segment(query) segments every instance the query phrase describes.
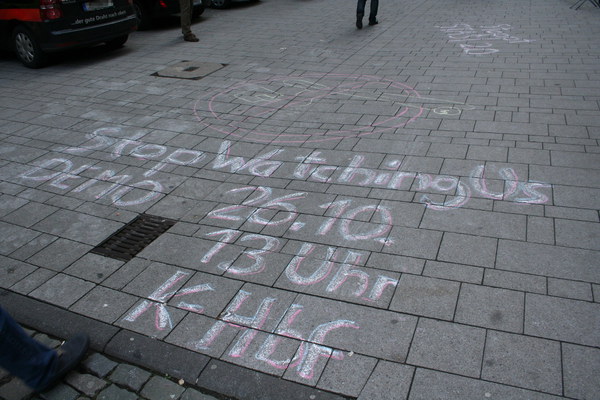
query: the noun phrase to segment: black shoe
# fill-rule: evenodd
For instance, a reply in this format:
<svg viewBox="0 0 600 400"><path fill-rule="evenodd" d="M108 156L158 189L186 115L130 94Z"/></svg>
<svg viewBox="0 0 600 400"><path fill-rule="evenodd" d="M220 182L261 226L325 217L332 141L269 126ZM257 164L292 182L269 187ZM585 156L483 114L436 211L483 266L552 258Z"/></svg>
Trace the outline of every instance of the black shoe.
<svg viewBox="0 0 600 400"><path fill-rule="evenodd" d="M58 357L56 367L52 374L48 378L46 384L36 390L38 392L46 391L50 389L62 380L63 377L65 376L81 362L89 347L89 337L85 334L77 334L57 349Z"/></svg>
<svg viewBox="0 0 600 400"><path fill-rule="evenodd" d="M357 15L356 26L358 29L362 29L363 28L362 17L363 16L358 16Z"/></svg>
<svg viewBox="0 0 600 400"><path fill-rule="evenodd" d="M199 40L194 34L190 32L190 33L185 34L183 38L184 38L185 41L192 42L198 42Z"/></svg>
<svg viewBox="0 0 600 400"><path fill-rule="evenodd" d="M370 19L369 22L369 26L372 26L378 24L378 23L377 19Z"/></svg>

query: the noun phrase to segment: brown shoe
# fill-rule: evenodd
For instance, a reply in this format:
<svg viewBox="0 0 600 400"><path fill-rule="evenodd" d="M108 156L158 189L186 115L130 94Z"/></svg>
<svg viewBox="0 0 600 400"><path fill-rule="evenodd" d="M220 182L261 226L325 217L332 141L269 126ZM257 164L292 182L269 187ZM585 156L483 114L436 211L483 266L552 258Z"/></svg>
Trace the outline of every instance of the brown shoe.
<svg viewBox="0 0 600 400"><path fill-rule="evenodd" d="M190 33L185 34L183 38L184 38L185 41L192 42L198 42L199 40L194 34L190 32Z"/></svg>

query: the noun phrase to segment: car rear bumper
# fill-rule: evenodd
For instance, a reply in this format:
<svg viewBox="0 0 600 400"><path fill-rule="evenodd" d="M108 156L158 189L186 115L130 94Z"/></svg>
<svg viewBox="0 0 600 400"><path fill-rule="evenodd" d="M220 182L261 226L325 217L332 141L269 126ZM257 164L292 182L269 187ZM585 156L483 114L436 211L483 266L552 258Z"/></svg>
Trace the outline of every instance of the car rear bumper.
<svg viewBox="0 0 600 400"><path fill-rule="evenodd" d="M44 52L51 52L65 49L92 45L105 42L126 35L137 29L137 21L135 15L129 15L124 18L90 26L84 26L80 28L57 30L52 30L38 33L43 37L39 44Z"/></svg>

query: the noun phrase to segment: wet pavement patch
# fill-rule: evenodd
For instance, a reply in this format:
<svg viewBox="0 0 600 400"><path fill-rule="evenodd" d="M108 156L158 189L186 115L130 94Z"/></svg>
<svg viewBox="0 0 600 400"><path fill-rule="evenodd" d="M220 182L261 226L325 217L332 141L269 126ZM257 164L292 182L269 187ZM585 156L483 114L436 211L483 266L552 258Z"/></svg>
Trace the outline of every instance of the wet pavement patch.
<svg viewBox="0 0 600 400"><path fill-rule="evenodd" d="M130 260L153 241L175 224L176 221L156 216L142 214L129 223L112 235L91 251L91 253L98 254L124 261Z"/></svg>

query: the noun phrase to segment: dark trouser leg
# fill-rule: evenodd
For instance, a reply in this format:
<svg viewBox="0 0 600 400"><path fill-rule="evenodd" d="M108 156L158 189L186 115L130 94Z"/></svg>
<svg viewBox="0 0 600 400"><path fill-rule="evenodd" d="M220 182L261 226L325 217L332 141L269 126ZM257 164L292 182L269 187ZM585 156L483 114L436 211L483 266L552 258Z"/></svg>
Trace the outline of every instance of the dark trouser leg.
<svg viewBox="0 0 600 400"><path fill-rule="evenodd" d="M378 12L378 4L379 0L371 0L370 5L370 12L369 21L372 22L376 21L376 17Z"/></svg>
<svg viewBox="0 0 600 400"><path fill-rule="evenodd" d="M359 16L362 18L364 15L366 0L358 0L357 5L357 17Z"/></svg>
<svg viewBox="0 0 600 400"><path fill-rule="evenodd" d="M0 306L0 366L13 375L21 379L30 387L34 389L43 387L56 366L57 353L31 338L24 331L12 317L4 310Z"/></svg>
<svg viewBox="0 0 600 400"><path fill-rule="evenodd" d="M191 28L192 6L192 0L179 0L180 4L180 10L181 14L180 19L182 33L185 37L185 35L191 32Z"/></svg>

